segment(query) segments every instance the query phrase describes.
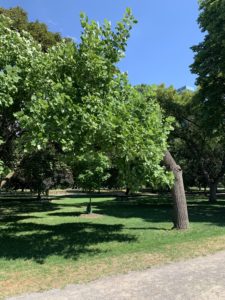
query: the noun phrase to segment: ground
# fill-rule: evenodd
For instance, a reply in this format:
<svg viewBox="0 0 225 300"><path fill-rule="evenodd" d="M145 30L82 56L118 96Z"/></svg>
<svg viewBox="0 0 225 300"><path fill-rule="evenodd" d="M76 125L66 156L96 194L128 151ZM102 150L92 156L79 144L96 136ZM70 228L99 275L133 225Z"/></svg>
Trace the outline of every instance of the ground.
<svg viewBox="0 0 225 300"><path fill-rule="evenodd" d="M204 255L225 249L225 202L221 198L216 205L210 205L204 196L194 197L189 196L189 212L191 224L189 231L181 231L171 230L172 225L171 220L172 209L170 196L152 196L146 197L134 197L129 199L112 197L104 197L93 198L93 213L90 217L85 214L86 206L90 199L85 196L57 197L49 202L35 202L29 198L13 197L0 200L0 298L31 292L36 292L54 288L63 288L69 284L84 283L104 277L145 269L196 256Z"/></svg>
<svg viewBox="0 0 225 300"><path fill-rule="evenodd" d="M136 272L131 272L125 275L115 276L95 281L87 284L71 285L61 290L52 290L42 293L36 293L8 299L9 300L87 300L120 300L131 299L171 300L181 299L190 300L219 300L225 299L225 251L213 255L197 258L183 262L174 263L161 267L156 267L148 270Z"/></svg>

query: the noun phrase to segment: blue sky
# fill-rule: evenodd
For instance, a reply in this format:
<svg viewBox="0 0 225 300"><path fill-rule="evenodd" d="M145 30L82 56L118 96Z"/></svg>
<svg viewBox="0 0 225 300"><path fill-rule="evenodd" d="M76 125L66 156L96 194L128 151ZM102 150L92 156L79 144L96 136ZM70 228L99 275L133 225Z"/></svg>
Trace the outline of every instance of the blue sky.
<svg viewBox="0 0 225 300"><path fill-rule="evenodd" d="M51 31L58 31L64 36L72 37L79 41L81 29L79 21L79 13L83 11L92 19L102 22L105 18L109 20L114 24L121 19L126 7L131 7L138 23L132 31L127 49L126 56L120 64L121 71L127 71L131 84L138 84L142 83L153 84L165 83L167 86L172 85L178 88L184 85L194 86L195 76L190 72L189 67L193 60L193 54L189 47L202 41L202 34L199 29L196 20L198 16L198 0L87 0L0 0L0 6L7 8L15 6L22 6L28 13L30 20L39 20L46 23Z"/></svg>

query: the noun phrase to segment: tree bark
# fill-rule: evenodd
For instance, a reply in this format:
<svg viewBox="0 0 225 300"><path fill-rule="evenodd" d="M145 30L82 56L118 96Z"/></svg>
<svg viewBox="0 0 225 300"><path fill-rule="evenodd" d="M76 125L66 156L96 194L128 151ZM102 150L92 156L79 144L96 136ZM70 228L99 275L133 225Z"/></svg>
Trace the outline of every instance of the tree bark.
<svg viewBox="0 0 225 300"><path fill-rule="evenodd" d="M215 203L217 200L217 191L218 181L211 181L209 187L210 187L209 200L211 203Z"/></svg>
<svg viewBox="0 0 225 300"><path fill-rule="evenodd" d="M171 190L172 194L173 201L174 215L174 219L173 221L175 230L176 229L187 229L189 225L189 221L188 214L187 205L184 187L183 181L182 170L180 166L176 164L176 163L169 151L166 151L164 158L164 163L165 165L169 170L173 172L174 176L174 184Z"/></svg>
<svg viewBox="0 0 225 300"><path fill-rule="evenodd" d="M6 177L5 175L5 177L0 183L0 187L1 189L4 188L4 187L9 180L14 176L15 172L16 171L12 171L8 173Z"/></svg>

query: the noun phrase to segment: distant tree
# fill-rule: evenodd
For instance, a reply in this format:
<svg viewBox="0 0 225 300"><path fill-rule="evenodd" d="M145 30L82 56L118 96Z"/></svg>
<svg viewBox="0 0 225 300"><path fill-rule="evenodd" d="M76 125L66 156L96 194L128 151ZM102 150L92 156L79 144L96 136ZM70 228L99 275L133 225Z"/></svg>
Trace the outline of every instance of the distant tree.
<svg viewBox="0 0 225 300"><path fill-rule="evenodd" d="M200 186L198 185L208 186L210 190L209 197L210 202L216 202L216 192L218 184L223 178L225 171L225 153L224 148L225 142L223 133L218 131L216 135L211 135L208 126L205 122L204 115L202 112L203 107L199 98L199 93L198 91L194 93L189 91L178 93L174 88L165 88L164 86L160 86L155 88L157 89L157 99L167 115L172 115L176 120L174 131L171 132L169 139L169 143L173 154L182 164L185 173L184 176L185 182L187 186L193 185Z"/></svg>
<svg viewBox="0 0 225 300"><path fill-rule="evenodd" d="M62 40L60 33L53 33L49 31L48 30L47 25L36 20L35 22L29 22L27 27L27 31L31 34L34 39L35 40L41 44L42 46L43 51L47 51L48 49L54 45L55 45L60 41Z"/></svg>
<svg viewBox="0 0 225 300"><path fill-rule="evenodd" d="M70 162L70 166L71 164L74 177L74 182L76 186L85 190L85 191L89 191L100 190L103 184L110 176L108 172L110 164L109 160L107 156L97 152L98 151L93 152L87 152L81 155L75 156L73 158L73 163Z"/></svg>
<svg viewBox="0 0 225 300"><path fill-rule="evenodd" d="M6 9L2 7L0 7L0 14L1 14L11 19L10 26L11 29L16 30L19 32L22 32L23 30L27 31L28 21L28 17L26 12L21 8L17 6L17 7Z"/></svg>
<svg viewBox="0 0 225 300"><path fill-rule="evenodd" d="M12 177L8 179L4 187L4 188L9 189L23 189L29 189L37 193L39 199L41 199L41 194L44 193L48 194L48 192L51 188L68 187L72 187L73 181L72 173L68 166L63 163L63 158L60 159L54 149L50 147L46 150L34 151L31 153L25 154L21 160L18 166L16 167Z"/></svg>
<svg viewBox="0 0 225 300"><path fill-rule="evenodd" d="M12 22L10 24L10 28L17 31L21 33L23 30L29 32L36 41L41 44L43 51L47 51L51 46L55 45L60 41L62 40L60 33L54 33L49 31L47 25L44 23L40 22L37 20L34 22L29 22L27 13L21 8L17 6L9 9L5 9L1 7L0 8L0 14L5 15L5 16L10 18Z"/></svg>

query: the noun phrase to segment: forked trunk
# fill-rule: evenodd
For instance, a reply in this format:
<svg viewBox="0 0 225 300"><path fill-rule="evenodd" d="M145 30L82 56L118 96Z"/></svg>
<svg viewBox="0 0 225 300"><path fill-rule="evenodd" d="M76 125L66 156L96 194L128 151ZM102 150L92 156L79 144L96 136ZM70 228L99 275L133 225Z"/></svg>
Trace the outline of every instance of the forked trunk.
<svg viewBox="0 0 225 300"><path fill-rule="evenodd" d="M176 163L169 151L166 151L164 158L164 163L169 170L173 172L174 176L174 184L171 191L172 193L174 212L174 221L173 219L175 229L187 229L189 225L189 221L188 214L187 205L184 187L183 181L182 170L180 166L176 164Z"/></svg>

